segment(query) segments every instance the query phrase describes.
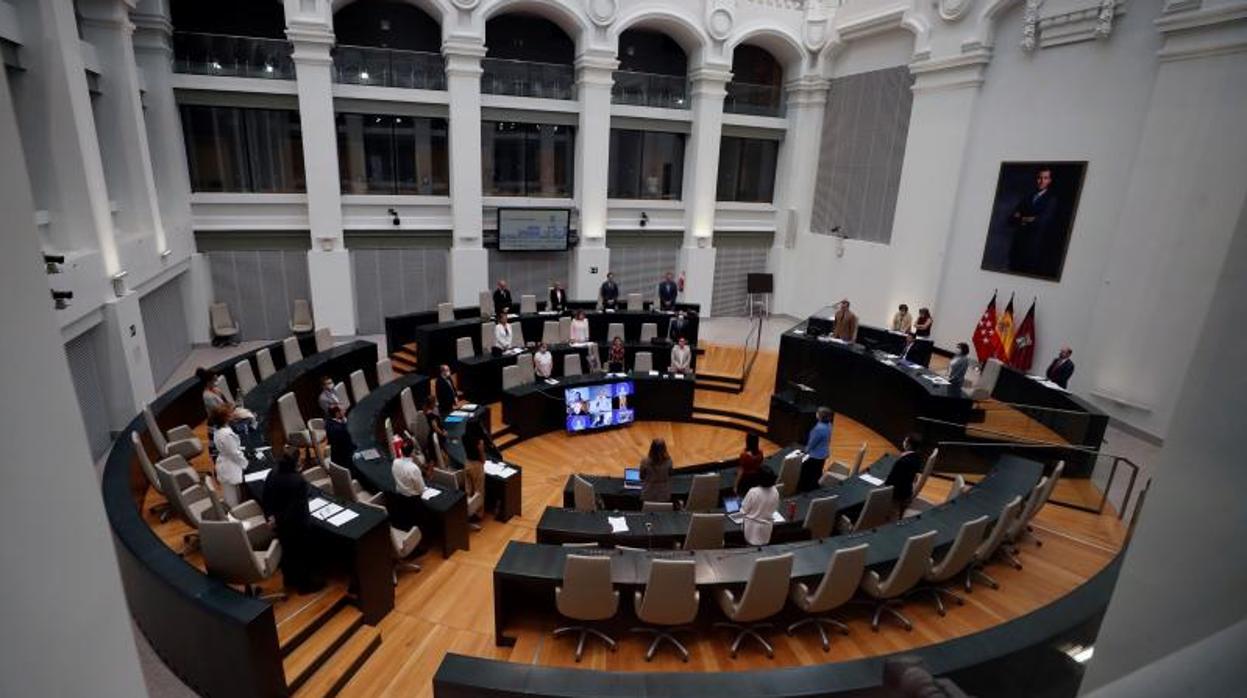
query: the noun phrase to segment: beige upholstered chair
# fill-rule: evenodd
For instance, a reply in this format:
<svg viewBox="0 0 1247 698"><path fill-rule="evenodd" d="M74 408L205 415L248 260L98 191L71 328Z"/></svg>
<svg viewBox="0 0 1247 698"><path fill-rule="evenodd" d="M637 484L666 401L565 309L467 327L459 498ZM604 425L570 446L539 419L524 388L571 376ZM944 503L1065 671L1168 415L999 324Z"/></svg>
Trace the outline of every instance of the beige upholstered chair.
<svg viewBox="0 0 1247 698"><path fill-rule="evenodd" d="M511 365L502 367L502 389L507 390L525 384L522 374L521 368L517 365Z"/></svg>
<svg viewBox="0 0 1247 698"><path fill-rule="evenodd" d="M512 335L512 347L522 347L526 345L526 342L523 331L522 323L516 321L511 323Z"/></svg>
<svg viewBox="0 0 1247 698"><path fill-rule="evenodd" d="M860 586L864 592L875 600L875 609L872 621L872 630L877 632L882 614L886 612L896 618L907 631L912 630L912 622L897 610L901 598L912 589L927 575L932 566L931 556L936 541L937 531L932 530L925 533L908 538L895 565L886 579L881 579L877 571L870 570L863 575Z"/></svg>
<svg viewBox="0 0 1247 698"><path fill-rule="evenodd" d="M695 578L695 561L689 560L653 559L650 564L650 570L645 589L634 592L634 607L638 619L649 626L662 626L632 628L633 632L650 633L654 638L645 655L646 661L651 661L662 642L666 641L675 647L684 661L688 663L689 653L685 646L676 639L673 633L683 630L690 630L687 626L695 620L699 607L700 597Z"/></svg>
<svg viewBox="0 0 1247 698"><path fill-rule="evenodd" d="M982 367L972 386L968 388L963 388L963 393L972 400L979 401L990 398L1000 373L1002 364L997 358L988 359Z"/></svg>
<svg viewBox="0 0 1247 698"><path fill-rule="evenodd" d="M227 304L218 302L210 304L210 318L211 332L214 339L232 344L238 344L239 325L233 318Z"/></svg>
<svg viewBox="0 0 1247 698"><path fill-rule="evenodd" d="M283 340L282 345L286 367L300 361L304 358L297 337L288 337Z"/></svg>
<svg viewBox="0 0 1247 698"><path fill-rule="evenodd" d="M1024 521L1015 523L1007 537L1007 543L1012 548L1011 553L1016 557L1018 544L1028 536L1034 539L1037 546L1041 546L1042 542L1034 533L1030 524L1050 499L1052 493L1063 472L1064 466L1064 461L1059 461L1049 476L1040 481L1042 486L1037 488L1038 494L1031 506L1029 501L1023 516Z"/></svg>
<svg viewBox="0 0 1247 698"><path fill-rule="evenodd" d="M939 448L934 448L926 460L923 468L913 489L913 500L919 500L923 489L934 469L934 466L938 458Z"/></svg>
<svg viewBox="0 0 1247 698"><path fill-rule="evenodd" d="M890 486L872 489L868 494L867 498L855 521L851 521L846 515L839 518L839 529L841 533L853 533L877 527L891 521L894 510L892 498L894 489Z"/></svg>
<svg viewBox="0 0 1247 698"><path fill-rule="evenodd" d="M643 501L641 510L643 513L648 512L669 512L674 511L674 504L671 502L665 502Z"/></svg>
<svg viewBox="0 0 1247 698"><path fill-rule="evenodd" d="M406 559L414 553L422 539L422 532L417 526L413 526L407 531L391 526L390 531L395 563L393 574L393 581L397 585L399 569L417 572L421 570L420 564Z"/></svg>
<svg viewBox="0 0 1247 698"><path fill-rule="evenodd" d="M1022 565L1017 556L1021 551L1013 542L1021 539L1028 524L1040 507L1040 502L1043 496L1043 491L1047 484L1049 478L1044 476L1036 485L1026 497L1021 511L1014 519L1004 534L1004 543L998 550L998 554L1009 564L1016 569L1022 569Z"/></svg>
<svg viewBox="0 0 1247 698"><path fill-rule="evenodd" d="M270 377L276 372L274 363L269 348L265 347L257 351L255 356L258 375L261 381L265 380Z"/></svg>
<svg viewBox="0 0 1247 698"><path fill-rule="evenodd" d="M302 470L301 475L309 484L325 493L330 493L333 489L333 484L329 473L324 466L316 465Z"/></svg>
<svg viewBox="0 0 1247 698"><path fill-rule="evenodd" d="M828 652L830 647L827 626L847 635L849 631L847 625L837 620L821 615L840 607L852 600L864 573L869 544L861 544L853 547L840 548L830 557L827 568L819 584L812 592L805 582L794 582L790 588L790 598L795 606L808 616L789 625L787 631L790 636L798 629L806 625L812 625L818 630L824 652Z"/></svg>
<svg viewBox="0 0 1247 698"><path fill-rule="evenodd" d="M777 479L777 485L780 489L781 495L791 496L796 494L797 487L803 455L797 452L793 452L784 457L781 463Z"/></svg>
<svg viewBox="0 0 1247 698"><path fill-rule="evenodd" d="M164 492L164 486L137 432L131 431L130 437L134 451L139 461L140 466L149 485L159 494L165 497L166 501L149 508L149 513L158 516L162 523L167 521L176 511L172 500ZM184 469L174 474L175 478L180 476L185 487L199 481L198 473L188 465Z"/></svg>
<svg viewBox="0 0 1247 698"><path fill-rule="evenodd" d="M456 470L449 470L444 468L436 467L432 469L431 479L436 486L453 491L466 491L466 474L462 469ZM478 491L466 496L467 514L470 519L482 516L484 508L484 491ZM479 530L479 525L471 522L468 524L475 530Z"/></svg>
<svg viewBox="0 0 1247 698"><path fill-rule="evenodd" d="M653 370L653 357L652 352L644 351L640 351L635 354L633 371L647 373Z"/></svg>
<svg viewBox="0 0 1247 698"><path fill-rule="evenodd" d="M820 479L819 486L824 487L855 477L860 474L867 448L867 443L863 441L851 464L846 464L834 461L829 465Z"/></svg>
<svg viewBox="0 0 1247 698"><path fill-rule="evenodd" d="M351 372L349 376L351 391L356 405L365 398L370 392L370 388L367 381L365 373L361 370L356 370Z"/></svg>
<svg viewBox="0 0 1247 698"><path fill-rule="evenodd" d="M320 327L315 330L314 339L316 353L322 352L331 349L334 345L334 341L331 329L327 327Z"/></svg>
<svg viewBox="0 0 1247 698"><path fill-rule="evenodd" d="M454 320L454 307L453 303L447 302L437 304L438 323L450 322Z"/></svg>
<svg viewBox="0 0 1247 698"><path fill-rule="evenodd" d="M598 510L595 491L593 485L582 477L578 475L573 475L573 496L574 508L578 511L590 512Z"/></svg>
<svg viewBox="0 0 1247 698"><path fill-rule="evenodd" d="M195 550L199 543L198 529L202 521L213 516L217 507L213 493L196 477L188 479L187 470L194 472L180 455L172 455L156 463L155 467L162 490L176 513L196 531L183 536L184 547L178 554L185 555Z"/></svg>
<svg viewBox="0 0 1247 698"><path fill-rule="evenodd" d="M338 381L340 382L335 383L333 388L340 404L345 412L351 407L352 403L345 382Z"/></svg>
<svg viewBox="0 0 1247 698"><path fill-rule="evenodd" d="M492 294L490 290L479 291L478 301L480 317L486 319L492 317L493 313L493 307Z"/></svg>
<svg viewBox="0 0 1247 698"><path fill-rule="evenodd" d="M643 295L640 293L628 293L626 298L627 306L627 310L635 312L643 310L644 305L643 302Z"/></svg>
<svg viewBox="0 0 1247 698"><path fill-rule="evenodd" d="M286 440L289 444L314 454L316 461L320 460L320 448L325 439L324 431L318 433L312 430L303 418L294 393L287 393L279 397L278 402L279 415Z"/></svg>
<svg viewBox="0 0 1247 698"><path fill-rule="evenodd" d="M982 580L993 589L999 589L999 583L983 570L996 556L1004 543L1008 531L1021 512L1023 505L1023 499L1019 494L1005 505L991 531L977 548L965 571L964 586L967 593L972 593L973 582L977 578Z"/></svg>
<svg viewBox="0 0 1247 698"><path fill-rule="evenodd" d="M521 294L520 301L520 314L532 314L537 312L536 296L533 294Z"/></svg>
<svg viewBox="0 0 1247 698"><path fill-rule="evenodd" d="M693 476L684 509L691 512L707 512L718 508L720 477L718 473L704 473Z"/></svg>
<svg viewBox="0 0 1247 698"><path fill-rule="evenodd" d="M542 342L551 346L560 343L559 330L559 323L556 321L543 321Z"/></svg>
<svg viewBox="0 0 1247 698"><path fill-rule="evenodd" d="M568 554L566 558L562 585L556 587L556 607L561 616L584 623L603 621L615 616L619 603L619 592L613 588L611 576L611 563L609 557ZM570 633L576 633L578 637L574 660L580 662L587 636L592 635L604 641L612 651L617 647L615 641L603 632L587 625L557 627L552 634L556 637Z"/></svg>
<svg viewBox="0 0 1247 698"><path fill-rule="evenodd" d="M350 471L346 468L330 461L326 461L325 469L331 481L332 493L340 499L350 502L381 505L383 509L384 492L369 494L358 481L352 478Z"/></svg>
<svg viewBox="0 0 1247 698"><path fill-rule="evenodd" d="M482 354L489 354L496 344L495 331L496 323L493 321L486 321L481 324L480 331L480 344Z"/></svg>
<svg viewBox="0 0 1247 698"><path fill-rule="evenodd" d="M613 322L608 324L608 330L606 338L607 343L613 342L615 337L619 337L626 340L624 327L623 323Z"/></svg>
<svg viewBox="0 0 1247 698"><path fill-rule="evenodd" d="M642 343L651 341L657 337L657 323L647 322L641 325L639 339Z"/></svg>
<svg viewBox="0 0 1247 698"><path fill-rule="evenodd" d="M312 332L315 327L309 302L305 299L295 299L293 303L293 310L289 325L291 332L296 334Z"/></svg>
<svg viewBox="0 0 1247 698"><path fill-rule="evenodd" d="M771 627L770 623L759 622L778 613L783 609L788 593L794 557L791 553L755 559L745 590L739 597L729 589L716 590L716 599L722 611L733 622L727 623L721 622L713 624L715 628L727 628L737 632L730 646L731 657L736 658L740 645L746 637L753 638L763 646L768 657L774 658L774 649L758 631Z"/></svg>
<svg viewBox="0 0 1247 698"><path fill-rule="evenodd" d="M531 353L523 353L516 357L516 365L519 370L520 379L522 383L531 383L536 381L534 358Z"/></svg>
<svg viewBox="0 0 1247 698"><path fill-rule="evenodd" d="M813 499L809 504L803 526L809 532L812 539L818 540L831 536L835 526L838 507L838 496L830 496Z"/></svg>
<svg viewBox="0 0 1247 698"><path fill-rule="evenodd" d="M224 374L219 374L215 382L215 385L229 403L234 404L235 400L227 379Z"/></svg>
<svg viewBox="0 0 1247 698"><path fill-rule="evenodd" d="M571 338L570 331L572 318L566 316L559 318L558 323L559 343L569 343Z"/></svg>
<svg viewBox="0 0 1247 698"><path fill-rule="evenodd" d="M588 549L596 549L600 548L599 544L595 542L565 542L560 545L565 548Z"/></svg>
<svg viewBox="0 0 1247 698"><path fill-rule="evenodd" d="M950 502L963 493L966 488L966 482L964 476L957 474L944 500L944 504Z"/></svg>
<svg viewBox="0 0 1247 698"><path fill-rule="evenodd" d="M203 520L198 527L205 566L209 575L229 584L243 584L246 595L259 596L254 585L270 578L277 571L281 556L281 546L279 540L271 539L264 550L254 550L244 525L241 521L225 520L216 521ZM259 597L266 599L285 599L285 594L277 593Z"/></svg>
<svg viewBox="0 0 1247 698"><path fill-rule="evenodd" d="M460 359L469 358L475 355L475 351L470 337L461 337L456 340L456 358Z"/></svg>
<svg viewBox="0 0 1247 698"><path fill-rule="evenodd" d="M682 545L683 550L709 550L720 549L724 547L724 533L726 518L722 513L693 513L690 519L689 527Z"/></svg>
<svg viewBox="0 0 1247 698"><path fill-rule="evenodd" d="M426 419L424 439L421 439L421 434L417 433L417 416L422 414L416 407L411 389L410 387L405 387L399 394L400 407L402 418L402 422L406 429L413 433L418 443L423 444L427 438L427 434L428 424Z"/></svg>
<svg viewBox="0 0 1247 698"><path fill-rule="evenodd" d="M245 359L235 363L234 370L236 381L238 388L239 398L243 397L256 387L256 380L249 360Z"/></svg>
<svg viewBox="0 0 1247 698"><path fill-rule="evenodd" d="M581 355L574 351L564 355L563 360L563 376L566 377L581 375Z"/></svg>
<svg viewBox="0 0 1247 698"><path fill-rule="evenodd" d="M935 562L924 578L924 583L909 592L907 597L919 594L930 594L935 601L938 614L944 616L946 611L942 596L946 596L959 605L963 605L964 601L961 597L942 585L961 573L971 564L976 550L982 544L991 520L986 514L962 524L954 541L939 562Z"/></svg>
<svg viewBox="0 0 1247 698"><path fill-rule="evenodd" d="M396 378L391 359L387 358L383 358L376 362L376 371L378 388L392 382Z"/></svg>
<svg viewBox="0 0 1247 698"><path fill-rule="evenodd" d="M416 412L412 420L410 428L412 435L421 449L428 448L433 436L432 428L428 418L424 412ZM436 454L430 453L425 455L432 457Z"/></svg>
<svg viewBox="0 0 1247 698"><path fill-rule="evenodd" d="M201 441L189 427L184 425L177 426L165 432L159 428L150 404L144 407L143 412L149 435L160 457L164 458L173 455L178 455L189 461L203 453L203 445Z"/></svg>

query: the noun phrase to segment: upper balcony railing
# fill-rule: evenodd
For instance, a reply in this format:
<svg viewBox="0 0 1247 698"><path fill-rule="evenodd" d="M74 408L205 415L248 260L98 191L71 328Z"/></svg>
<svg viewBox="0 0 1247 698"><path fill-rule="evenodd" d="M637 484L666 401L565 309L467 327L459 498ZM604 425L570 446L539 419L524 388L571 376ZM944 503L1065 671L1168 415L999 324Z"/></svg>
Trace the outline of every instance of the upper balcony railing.
<svg viewBox="0 0 1247 698"><path fill-rule="evenodd" d="M671 109L689 109L687 78L680 76L627 71L615 71L612 93L612 103Z"/></svg>
<svg viewBox="0 0 1247 698"><path fill-rule="evenodd" d="M484 58L482 62L481 93L563 100L576 99L574 66L569 65L491 58Z"/></svg>
<svg viewBox="0 0 1247 698"><path fill-rule="evenodd" d="M730 113L761 116L783 116L784 110L783 87L778 85L766 85L732 81L726 85L726 95L724 105L724 112Z"/></svg>
<svg viewBox="0 0 1247 698"><path fill-rule="evenodd" d="M206 75L287 80L294 79L295 71L291 56L292 50L291 44L286 40L201 33L175 32L173 39L176 72Z"/></svg>
<svg viewBox="0 0 1247 698"><path fill-rule="evenodd" d="M441 54L436 53L363 46L339 45L334 50L334 76L337 83L429 90L446 90L445 64Z"/></svg>

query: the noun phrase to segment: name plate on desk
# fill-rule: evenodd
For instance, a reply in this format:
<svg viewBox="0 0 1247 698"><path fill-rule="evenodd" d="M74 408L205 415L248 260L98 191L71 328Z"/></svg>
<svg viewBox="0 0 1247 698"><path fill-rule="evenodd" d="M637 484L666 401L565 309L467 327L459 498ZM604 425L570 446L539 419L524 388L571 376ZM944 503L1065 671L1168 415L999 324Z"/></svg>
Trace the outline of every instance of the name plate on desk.
<svg viewBox="0 0 1247 698"><path fill-rule="evenodd" d="M620 533L630 531L625 516L608 516L607 519L611 527L612 533Z"/></svg>
<svg viewBox="0 0 1247 698"><path fill-rule="evenodd" d="M515 475L518 471L511 467L503 463L499 463L491 461L485 461L484 466L484 470L486 474L496 476L504 479Z"/></svg>

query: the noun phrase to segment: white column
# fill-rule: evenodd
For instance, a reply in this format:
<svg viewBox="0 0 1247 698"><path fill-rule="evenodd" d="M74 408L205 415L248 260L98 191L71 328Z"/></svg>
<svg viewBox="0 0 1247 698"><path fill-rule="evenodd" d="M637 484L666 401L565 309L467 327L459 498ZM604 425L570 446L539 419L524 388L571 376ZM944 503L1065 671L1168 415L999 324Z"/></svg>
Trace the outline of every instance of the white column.
<svg viewBox="0 0 1247 698"><path fill-rule="evenodd" d="M579 244L572 254L568 297L575 299L593 299L609 268L610 254L606 242L611 90L613 86L613 73L619 64L611 51L586 52L577 58L577 85L580 107L576 144L575 181L577 204L579 208Z"/></svg>
<svg viewBox="0 0 1247 698"><path fill-rule="evenodd" d="M709 315L713 291L715 252L713 245L714 222L723 108L726 84L731 78L730 70L723 67L702 66L690 72L691 90L692 131L687 143L683 199L685 203L684 241L680 257L681 268L676 273L685 275L686 284L681 301L701 304L702 315Z"/></svg>
<svg viewBox="0 0 1247 698"><path fill-rule="evenodd" d="M8 643L0 658L0 693L17 696L96 695L137 696L146 695L109 529L91 459L43 269L34 221L35 210L6 73L0 70L0 209L5 215L5 232L0 238L0 278L4 278L5 302L0 304L0 325L6 328L0 351L0 384L20 401L20 408L8 410L0 426L0 438L6 449L5 485L13 492L39 496L15 496L0 509L0 526L9 533L4 544L6 632L22 641ZM71 4L66 2L52 3L71 11ZM49 496L58 503L50 509Z"/></svg>
<svg viewBox="0 0 1247 698"><path fill-rule="evenodd" d="M481 59L486 53L485 47L478 38L453 38L445 41L442 47L446 62L447 86L450 105L449 134L449 163L451 183L450 193L452 203L453 241L450 257L449 298L457 307L478 304L480 291L488 289L488 255L482 244L482 191L480 95Z"/></svg>
<svg viewBox="0 0 1247 698"><path fill-rule="evenodd" d="M330 20L308 21L298 17L291 19L288 7L287 34L294 47L292 58L295 65L306 178L311 249L308 254L309 278L312 304L316 325L330 328L334 336L352 336L356 330L354 292L349 252L345 249L342 224L340 178L337 154L337 139L332 90L332 58L330 53L334 40Z"/></svg>
<svg viewBox="0 0 1247 698"><path fill-rule="evenodd" d="M901 174L891 240L892 248L906 251L897 257L890 297L884 307L894 307L901 302L937 308L940 280L956 207L958 189L975 105L988 55L984 53L947 59L929 59L910 65L911 71L916 77L910 122Z"/></svg>
<svg viewBox="0 0 1247 698"><path fill-rule="evenodd" d="M776 185L777 226L770 257L769 270L774 276L775 285L772 311L787 313L790 299L795 294L805 292L800 286L798 275L790 272L796 253L796 239L810 231L825 108L830 82L816 75L806 75L787 82L786 103L788 127L777 164Z"/></svg>

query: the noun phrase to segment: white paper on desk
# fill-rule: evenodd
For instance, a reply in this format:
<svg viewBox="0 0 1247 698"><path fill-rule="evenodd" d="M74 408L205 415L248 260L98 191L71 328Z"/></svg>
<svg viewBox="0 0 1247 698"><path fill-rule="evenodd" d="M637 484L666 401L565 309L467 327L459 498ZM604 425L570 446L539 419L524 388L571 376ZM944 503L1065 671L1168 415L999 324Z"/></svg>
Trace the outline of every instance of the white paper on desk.
<svg viewBox="0 0 1247 698"><path fill-rule="evenodd" d="M254 449L257 453L266 453L271 451L271 446L262 446Z"/></svg>
<svg viewBox="0 0 1247 698"><path fill-rule="evenodd" d="M885 365L891 366L895 366L896 364L894 360L888 359L884 358L886 359L881 359L881 363Z"/></svg>
<svg viewBox="0 0 1247 698"><path fill-rule="evenodd" d="M501 470L499 476L504 479L508 478L516 474L518 471L514 468L508 466L504 466Z"/></svg>
<svg viewBox="0 0 1247 698"><path fill-rule="evenodd" d="M246 474L244 477L244 482L253 482L265 480L272 469L263 469Z"/></svg>
<svg viewBox="0 0 1247 698"><path fill-rule="evenodd" d="M650 376L654 376L655 377L659 375L659 372L655 370L651 370L647 372Z"/></svg>
<svg viewBox="0 0 1247 698"><path fill-rule="evenodd" d="M441 493L441 490L431 487L426 486L420 495L422 500L429 500L437 496Z"/></svg>
<svg viewBox="0 0 1247 698"><path fill-rule="evenodd" d="M545 381L548 384L553 385L557 385L559 381L553 378L546 378Z"/></svg>
<svg viewBox="0 0 1247 698"><path fill-rule="evenodd" d="M804 335L805 331L802 329L795 329L791 332L795 335Z"/></svg>
<svg viewBox="0 0 1247 698"><path fill-rule="evenodd" d="M333 503L326 503L326 505L312 512L312 516L322 520L325 520L344 510L341 506Z"/></svg>
<svg viewBox="0 0 1247 698"><path fill-rule="evenodd" d="M774 523L783 523L787 520L777 511L772 513L772 519Z"/></svg>
<svg viewBox="0 0 1247 698"><path fill-rule="evenodd" d="M629 531L626 518L622 516L608 516L608 522L610 525L613 533L620 533Z"/></svg>
<svg viewBox="0 0 1247 698"><path fill-rule="evenodd" d="M682 374L672 374L672 378L680 379L684 379L686 377Z"/></svg>
<svg viewBox="0 0 1247 698"><path fill-rule="evenodd" d="M463 410L456 410L451 412L449 416L456 417L465 418L465 419L471 416L471 413Z"/></svg>
<svg viewBox="0 0 1247 698"><path fill-rule="evenodd" d="M357 513L349 509L344 509L326 520L328 523L336 527L339 527L352 520L358 517Z"/></svg>
<svg viewBox="0 0 1247 698"><path fill-rule="evenodd" d="M872 485L879 486L884 484L884 480L869 474L861 474L859 477L864 481Z"/></svg>
<svg viewBox="0 0 1247 698"><path fill-rule="evenodd" d="M330 503L326 500L319 497L314 497L308 501L308 507L310 512L314 512Z"/></svg>
<svg viewBox="0 0 1247 698"><path fill-rule="evenodd" d="M470 412L474 411L478 409L478 405L474 403L466 403L461 405L459 409Z"/></svg>
<svg viewBox="0 0 1247 698"><path fill-rule="evenodd" d="M374 448L370 448L358 452L355 454L357 458L372 459L380 458L380 454L378 450Z"/></svg>

